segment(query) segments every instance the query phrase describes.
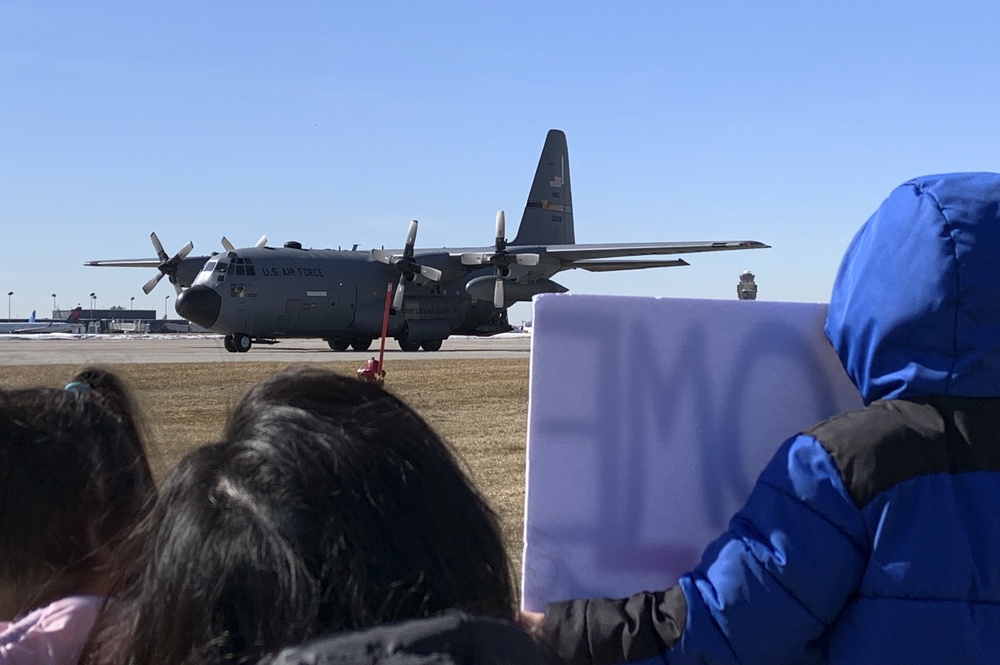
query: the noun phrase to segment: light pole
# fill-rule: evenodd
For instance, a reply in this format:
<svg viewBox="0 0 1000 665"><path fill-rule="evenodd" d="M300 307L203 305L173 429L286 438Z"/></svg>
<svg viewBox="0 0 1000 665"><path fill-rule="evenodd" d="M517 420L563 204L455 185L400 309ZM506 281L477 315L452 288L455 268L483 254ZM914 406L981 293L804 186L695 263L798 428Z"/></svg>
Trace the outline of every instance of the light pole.
<svg viewBox="0 0 1000 665"><path fill-rule="evenodd" d="M93 292L91 292L90 295L91 302L91 306L90 319L93 320L94 316L94 311L96 299L96 294Z"/></svg>
<svg viewBox="0 0 1000 665"><path fill-rule="evenodd" d="M164 320L167 320L167 301L168 301L170 297L171 296L167 295L164 300Z"/></svg>
<svg viewBox="0 0 1000 665"><path fill-rule="evenodd" d="M8 295L8 321L12 320L11 319L11 298L13 294L13 291L9 291L7 295Z"/></svg>
<svg viewBox="0 0 1000 665"><path fill-rule="evenodd" d="M130 298L130 301L131 309L134 310L134 302L135 298L134 296Z"/></svg>
<svg viewBox="0 0 1000 665"><path fill-rule="evenodd" d="M57 310L56 299L56 295L54 292L52 295L51 293L53 300L53 317L57 316L56 315Z"/></svg>

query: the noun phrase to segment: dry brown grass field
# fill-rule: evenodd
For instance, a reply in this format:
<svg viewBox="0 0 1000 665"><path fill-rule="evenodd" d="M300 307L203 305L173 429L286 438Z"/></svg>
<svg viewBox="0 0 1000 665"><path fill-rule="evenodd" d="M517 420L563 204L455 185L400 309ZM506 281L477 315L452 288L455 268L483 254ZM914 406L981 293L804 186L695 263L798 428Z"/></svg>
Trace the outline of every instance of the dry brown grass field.
<svg viewBox="0 0 1000 665"><path fill-rule="evenodd" d="M477 485L501 516L504 533L515 568L519 575L522 540L526 421L528 394L528 360L417 360L388 364L386 387L417 410L451 444ZM218 437L228 411L251 385L286 367L288 363L250 362L237 364L125 364L109 366L129 383L147 418L152 439L151 454L156 473L162 477L185 453ZM0 366L0 387L61 386L80 367L67 365ZM314 365L354 377L359 363L342 361Z"/></svg>

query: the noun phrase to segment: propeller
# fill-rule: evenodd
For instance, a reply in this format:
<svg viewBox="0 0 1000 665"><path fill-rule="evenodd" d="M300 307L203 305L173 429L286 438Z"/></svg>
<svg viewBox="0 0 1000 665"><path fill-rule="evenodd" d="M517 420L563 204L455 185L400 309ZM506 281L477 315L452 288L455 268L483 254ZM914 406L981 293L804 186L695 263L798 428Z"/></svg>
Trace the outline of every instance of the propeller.
<svg viewBox="0 0 1000 665"><path fill-rule="evenodd" d="M402 309L406 282L413 281L419 274L422 278L432 281L439 281L443 273L435 268L417 263L413 256L418 224L417 220L413 219L409 225L406 241L402 255L398 256L383 250L372 250L372 255L374 259L386 264L395 266L401 274L392 303L394 309Z"/></svg>
<svg viewBox="0 0 1000 665"><path fill-rule="evenodd" d="M177 271L181 262L193 249L193 243L189 241L185 246L172 257L168 257L155 232L151 234L151 240L158 257L161 262L158 267L159 272L142 287L145 294L149 294L158 283L163 276L167 275L169 280L174 286L176 292L179 296L182 290L180 286L177 282Z"/></svg>
<svg viewBox="0 0 1000 665"><path fill-rule="evenodd" d="M221 240L221 243L227 252L232 252L236 249L230 241L224 235ZM267 241L266 235L262 235L261 237L254 246L255 247L260 248L265 246Z"/></svg>
<svg viewBox="0 0 1000 665"><path fill-rule="evenodd" d="M509 275L509 267L513 264L532 266L539 264L540 256L536 253L511 253L506 251L507 243L505 236L505 217L504 210L499 210L496 216L496 233L493 253L479 252L462 253L461 260L463 264L469 266L491 264L495 269L495 278L493 302L495 308L502 309L504 305L504 278Z"/></svg>

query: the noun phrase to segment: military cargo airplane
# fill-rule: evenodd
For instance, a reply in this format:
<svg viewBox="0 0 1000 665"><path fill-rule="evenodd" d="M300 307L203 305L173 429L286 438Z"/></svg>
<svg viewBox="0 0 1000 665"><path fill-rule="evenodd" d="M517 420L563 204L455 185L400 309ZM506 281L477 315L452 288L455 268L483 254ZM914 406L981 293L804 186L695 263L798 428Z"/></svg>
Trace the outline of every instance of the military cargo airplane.
<svg viewBox="0 0 1000 665"><path fill-rule="evenodd" d="M568 152L565 134L559 130L549 130L516 235L509 243L506 238L504 212L497 213L492 247L416 249L417 221L411 220L402 250L357 250L309 249L292 240L279 247L268 247L264 237L253 247L237 249L223 237L224 253L191 257L191 243L169 258L154 232L151 237L158 259L89 261L90 266L156 267L159 272L142 287L147 294L166 275L178 293L174 307L180 316L224 337L224 346L231 352L247 352L254 343L273 343L282 338L322 338L335 350L366 350L381 334L387 291L395 284L386 330L404 351L437 350L449 335L486 336L511 330L506 308L541 293L564 292L568 289L550 279L558 272L576 268L597 272L689 265L682 259L614 260L619 258L765 248L769 246L757 241L575 244Z"/></svg>

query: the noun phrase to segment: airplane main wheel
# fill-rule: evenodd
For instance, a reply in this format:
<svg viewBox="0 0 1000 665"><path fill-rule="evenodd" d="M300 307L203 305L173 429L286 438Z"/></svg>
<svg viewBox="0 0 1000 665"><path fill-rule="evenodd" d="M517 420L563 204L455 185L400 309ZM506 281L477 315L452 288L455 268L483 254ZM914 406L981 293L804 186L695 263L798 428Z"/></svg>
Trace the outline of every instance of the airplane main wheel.
<svg viewBox="0 0 1000 665"><path fill-rule="evenodd" d="M421 343L421 347L426 351L431 351L429 352L437 351L441 348L442 344L442 340L426 340Z"/></svg>
<svg viewBox="0 0 1000 665"><path fill-rule="evenodd" d="M240 333L234 333L232 343L237 352L244 353L250 350L252 343L250 336Z"/></svg>
<svg viewBox="0 0 1000 665"><path fill-rule="evenodd" d="M411 341L402 339L397 340L400 347L403 351L411 352L416 351L420 348L420 342Z"/></svg>
<svg viewBox="0 0 1000 665"><path fill-rule="evenodd" d="M337 340L327 340L329 346L332 350L339 351L346 351L350 345L349 341L345 340L335 339Z"/></svg>
<svg viewBox="0 0 1000 665"><path fill-rule="evenodd" d="M237 352L237 348L235 346L233 342L233 335L226 335L224 338L224 347L228 352L233 353Z"/></svg>
<svg viewBox="0 0 1000 665"><path fill-rule="evenodd" d="M372 343L372 339L368 338L354 339L350 344L351 348L357 351L365 351L370 348Z"/></svg>

